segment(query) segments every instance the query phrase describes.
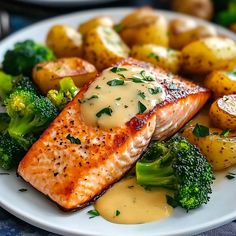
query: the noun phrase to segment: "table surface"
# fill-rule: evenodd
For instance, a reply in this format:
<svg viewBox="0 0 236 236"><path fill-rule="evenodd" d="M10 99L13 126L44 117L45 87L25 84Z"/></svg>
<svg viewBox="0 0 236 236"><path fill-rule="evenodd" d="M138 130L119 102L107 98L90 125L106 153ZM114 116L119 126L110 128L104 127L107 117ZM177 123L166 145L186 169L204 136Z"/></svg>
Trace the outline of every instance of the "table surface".
<svg viewBox="0 0 236 236"><path fill-rule="evenodd" d="M19 1L10 0L6 1L4 0L0 0L0 8L6 9L10 13L10 17L11 33L12 33L35 22L54 16L66 13L95 8L109 7L128 6L136 6L149 5L162 9L167 7L164 1L159 2L150 0L123 0L115 1L111 3L102 4L98 5L82 6L70 7L58 7L60 8L52 7L46 7L36 6L32 4L28 4L26 9L24 4L17 2ZM17 218L6 211L0 207L0 236L56 236L56 234L51 233L38 228L28 224ZM218 228L198 235L199 236L236 236L236 222L231 223Z"/></svg>

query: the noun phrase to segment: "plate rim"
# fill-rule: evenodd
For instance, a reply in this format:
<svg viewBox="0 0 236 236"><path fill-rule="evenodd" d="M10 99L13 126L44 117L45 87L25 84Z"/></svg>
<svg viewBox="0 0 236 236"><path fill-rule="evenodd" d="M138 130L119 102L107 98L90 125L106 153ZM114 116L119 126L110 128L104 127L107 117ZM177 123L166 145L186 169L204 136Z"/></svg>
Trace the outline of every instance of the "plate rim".
<svg viewBox="0 0 236 236"><path fill-rule="evenodd" d="M0 206L6 210L20 219L30 224L48 231L59 234L74 235L84 235L85 232L73 232L69 229L65 229L62 227L55 227L55 225L51 224L45 220L39 219L37 217L33 217L29 214L20 212L14 209L14 206L1 199ZM123 11L130 11L136 9L136 7L117 7L115 8L106 8L89 10L73 12L74 13L65 14L43 20L33 24L18 31L12 34L0 42L0 47L5 44L10 40L14 41L15 40L26 31L32 30L32 29L49 22L59 20L65 18L75 17L78 13L83 15L90 14L94 12L98 14L106 12L118 11L122 12ZM236 217L236 210L229 214L223 216L214 220L208 221L199 225L195 227L185 228L182 230L175 230L176 234L162 234L165 235L186 235L190 233L192 234L199 233L212 229L225 224L235 219ZM162 14L162 13L166 16L171 15L174 17L179 17L183 18L183 17L195 20L197 23L210 25L214 27L219 31L226 34L236 40L236 34L224 28L213 23L202 20L194 17L179 13L164 10L154 9L158 12ZM86 233L87 236L96 236L101 235L98 233L94 234ZM101 236L105 236L104 232Z"/></svg>

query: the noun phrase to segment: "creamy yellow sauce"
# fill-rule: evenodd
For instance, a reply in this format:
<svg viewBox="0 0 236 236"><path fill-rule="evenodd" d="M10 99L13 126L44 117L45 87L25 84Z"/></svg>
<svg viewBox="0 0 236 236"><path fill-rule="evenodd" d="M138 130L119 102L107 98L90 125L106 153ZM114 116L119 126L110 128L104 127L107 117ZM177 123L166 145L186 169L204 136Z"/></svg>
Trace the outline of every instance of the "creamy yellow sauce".
<svg viewBox="0 0 236 236"><path fill-rule="evenodd" d="M123 125L136 115L136 114L146 112L152 109L159 103L165 100L165 92L163 86L157 82L154 75L149 72L143 70L143 68L131 66L123 66L121 67L112 67L105 70L90 86L84 95L84 97L81 101L81 114L83 119L88 125L101 127L102 128L110 128L119 127Z"/></svg>
<svg viewBox="0 0 236 236"><path fill-rule="evenodd" d="M172 214L173 210L171 206L167 204L166 199L166 195L172 196L172 192L168 190L160 189L145 190L142 186L138 185L135 177L131 177L123 180L116 184L110 189L101 197L97 200L94 206L97 211L99 212L102 217L111 222L122 224L136 224L154 221L160 220L168 217Z"/></svg>

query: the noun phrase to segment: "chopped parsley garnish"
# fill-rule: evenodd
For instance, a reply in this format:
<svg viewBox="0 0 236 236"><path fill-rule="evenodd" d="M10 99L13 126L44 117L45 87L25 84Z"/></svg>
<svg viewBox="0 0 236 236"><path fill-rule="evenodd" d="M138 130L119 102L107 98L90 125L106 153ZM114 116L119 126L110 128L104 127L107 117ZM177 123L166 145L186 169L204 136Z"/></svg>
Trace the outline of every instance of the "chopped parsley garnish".
<svg viewBox="0 0 236 236"><path fill-rule="evenodd" d="M125 71L127 71L127 69L126 68L118 67L113 67L110 71L114 73Z"/></svg>
<svg viewBox="0 0 236 236"><path fill-rule="evenodd" d="M112 110L110 107L105 107L107 108L104 108L97 113L96 114L97 117L99 118L104 114L111 116L113 111Z"/></svg>
<svg viewBox="0 0 236 236"><path fill-rule="evenodd" d="M1 173L0 174L1 175L11 175L9 173L5 172Z"/></svg>
<svg viewBox="0 0 236 236"><path fill-rule="evenodd" d="M148 56L148 58L153 58L158 61L160 61L160 59L158 55L152 52L152 54L151 52Z"/></svg>
<svg viewBox="0 0 236 236"><path fill-rule="evenodd" d="M94 88L96 89L100 89L102 88L98 85Z"/></svg>
<svg viewBox="0 0 236 236"><path fill-rule="evenodd" d="M114 25L114 30L118 33L122 31L123 27L123 25L121 24L118 24Z"/></svg>
<svg viewBox="0 0 236 236"><path fill-rule="evenodd" d="M145 93L139 90L138 92L138 96L139 96L143 99L145 99L146 95L145 97Z"/></svg>
<svg viewBox="0 0 236 236"><path fill-rule="evenodd" d="M65 137L72 143L70 144L81 144L81 143L80 139L74 137L69 134Z"/></svg>
<svg viewBox="0 0 236 236"><path fill-rule="evenodd" d="M126 77L122 74L118 73L117 75L122 76L120 77L124 78Z"/></svg>
<svg viewBox="0 0 236 236"><path fill-rule="evenodd" d="M130 80L135 83L144 83L144 81L140 78L136 77L132 77L127 79Z"/></svg>
<svg viewBox="0 0 236 236"><path fill-rule="evenodd" d="M173 206L171 207L176 208L178 206L178 202L172 197L168 195L166 195L166 198L168 205Z"/></svg>
<svg viewBox="0 0 236 236"><path fill-rule="evenodd" d="M173 83L173 82L169 85L169 89L172 90L176 90L177 88L177 87L176 83Z"/></svg>
<svg viewBox="0 0 236 236"><path fill-rule="evenodd" d="M26 192L28 190L24 188L19 189L18 191L22 192Z"/></svg>
<svg viewBox="0 0 236 236"><path fill-rule="evenodd" d="M162 92L162 91L161 87L157 87L153 88L148 88L149 93L153 95L157 94Z"/></svg>
<svg viewBox="0 0 236 236"><path fill-rule="evenodd" d="M192 132L196 137L205 137L209 135L209 128L203 125L197 123L194 128Z"/></svg>
<svg viewBox="0 0 236 236"><path fill-rule="evenodd" d="M112 80L111 80L106 83L110 86L119 86L124 84L124 80L116 79Z"/></svg>
<svg viewBox="0 0 236 236"><path fill-rule="evenodd" d="M91 97L86 100L98 99L97 98L99 97L96 95L92 95Z"/></svg>
<svg viewBox="0 0 236 236"><path fill-rule="evenodd" d="M118 210L116 210L115 215L115 216L119 216L120 215L120 211Z"/></svg>
<svg viewBox="0 0 236 236"><path fill-rule="evenodd" d="M220 136L227 137L229 134L231 130L229 128L225 128L227 129L224 129L220 135Z"/></svg>
<svg viewBox="0 0 236 236"><path fill-rule="evenodd" d="M155 81L155 79L150 76L146 76L145 73L145 72L143 69L140 73L141 77L142 75L143 80L148 81Z"/></svg>
<svg viewBox="0 0 236 236"><path fill-rule="evenodd" d="M89 210L87 213L90 215L89 219L91 219L95 217L100 216L100 214L97 210L93 209L95 210Z"/></svg>
<svg viewBox="0 0 236 236"><path fill-rule="evenodd" d="M142 113L146 111L146 109L147 109L145 105L139 101L138 103L138 107L139 113Z"/></svg>
<svg viewBox="0 0 236 236"><path fill-rule="evenodd" d="M230 172L225 176L225 177L230 180L235 178L235 174Z"/></svg>
<svg viewBox="0 0 236 236"><path fill-rule="evenodd" d="M235 71L227 72L226 74L230 76L236 76L236 69Z"/></svg>
<svg viewBox="0 0 236 236"><path fill-rule="evenodd" d="M121 97L119 97L114 100L118 100L117 101L121 100Z"/></svg>

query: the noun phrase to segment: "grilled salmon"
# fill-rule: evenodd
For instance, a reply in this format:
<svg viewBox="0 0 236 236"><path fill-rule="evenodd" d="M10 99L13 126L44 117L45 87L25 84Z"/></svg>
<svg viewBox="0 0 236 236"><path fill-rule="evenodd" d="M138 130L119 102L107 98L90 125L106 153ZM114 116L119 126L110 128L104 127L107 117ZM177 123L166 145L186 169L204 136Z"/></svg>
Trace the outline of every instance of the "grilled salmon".
<svg viewBox="0 0 236 236"><path fill-rule="evenodd" d="M148 144L152 137L156 139L163 139L174 133L194 115L204 104L210 96L209 91L192 83L167 73L161 69L153 67L149 64L130 59L126 59L111 68L107 69L83 87L74 99L64 109L43 133L39 139L30 149L19 165L18 172L23 179L54 201L65 210L78 209L90 204L110 186L119 180L135 163ZM137 103L138 112L121 101L125 96L127 104ZM106 93L103 87L121 89ZM134 101L132 91L136 91L140 100ZM120 80L125 80L125 85L130 86L130 90L125 90L124 83ZM121 110L115 111L114 106ZM102 110L101 104L105 104ZM136 73L140 74L139 78Z"/></svg>

